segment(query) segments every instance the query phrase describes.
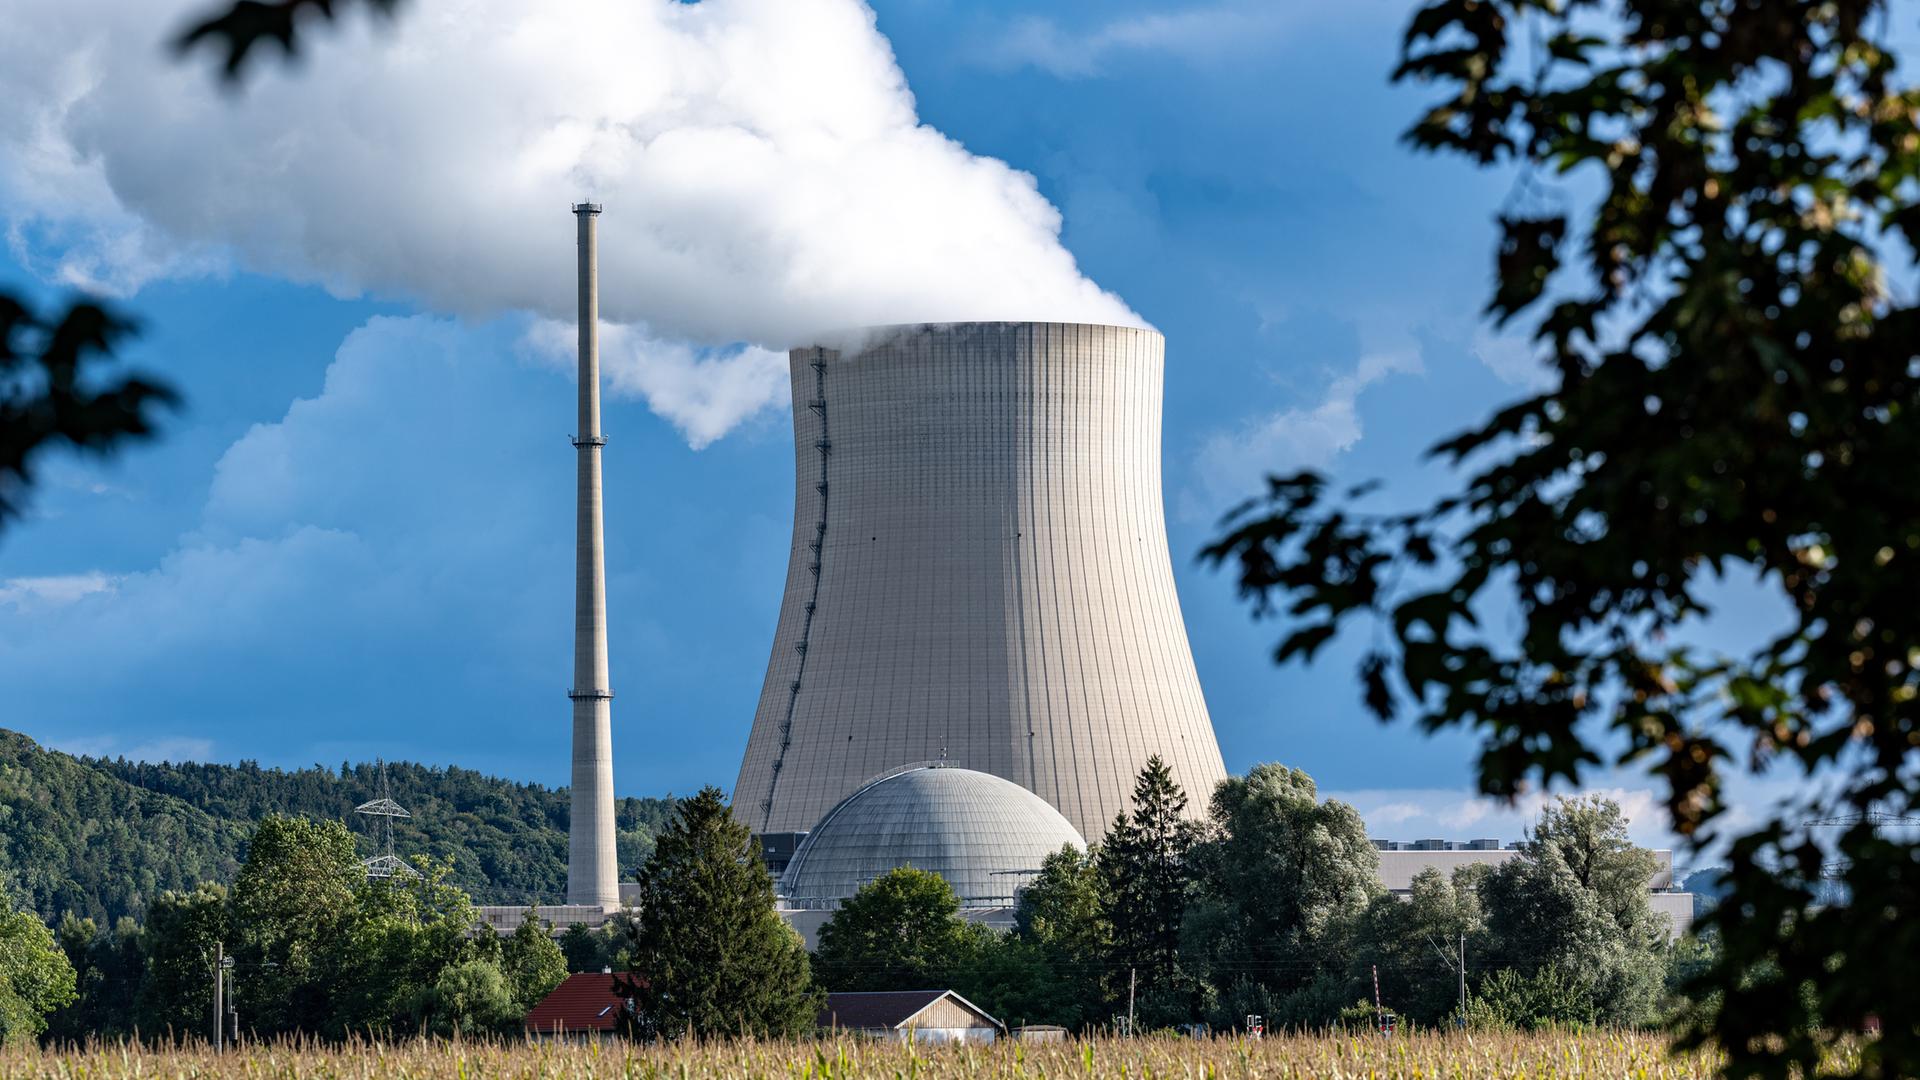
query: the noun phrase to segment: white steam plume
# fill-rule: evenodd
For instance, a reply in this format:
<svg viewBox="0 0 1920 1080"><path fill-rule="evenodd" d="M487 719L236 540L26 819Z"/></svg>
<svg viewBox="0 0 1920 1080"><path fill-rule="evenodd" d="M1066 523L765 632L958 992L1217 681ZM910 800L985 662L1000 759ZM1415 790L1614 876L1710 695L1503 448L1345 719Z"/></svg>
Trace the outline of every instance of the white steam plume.
<svg viewBox="0 0 1920 1080"><path fill-rule="evenodd" d="M0 204L17 255L49 276L104 291L132 291L148 280L235 265L335 289L410 298L437 310L477 316L517 310L570 320L574 298L570 199L600 200L602 312L649 346L628 383L702 444L785 392L766 389L765 356L707 348L741 343L780 350L826 328L902 322L1013 319L1141 323L1125 304L1083 277L1057 237L1061 219L1027 174L974 154L917 120L912 95L870 10L858 0L581 0L435 0L409 5L389 34L351 17L341 33L320 32L302 70L283 73L264 63L240 96L217 93L206 62L175 63L160 46L207 0L16 0L0 54Z"/></svg>

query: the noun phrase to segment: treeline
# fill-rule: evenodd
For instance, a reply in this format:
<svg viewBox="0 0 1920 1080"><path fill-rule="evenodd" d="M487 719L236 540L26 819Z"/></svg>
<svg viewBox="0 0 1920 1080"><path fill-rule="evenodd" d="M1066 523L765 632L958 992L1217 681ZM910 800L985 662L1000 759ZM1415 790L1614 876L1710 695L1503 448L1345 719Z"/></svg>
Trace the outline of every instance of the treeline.
<svg viewBox="0 0 1920 1080"><path fill-rule="evenodd" d="M1136 1029L1183 1027L1239 1028L1253 1015L1272 1027L1370 1026L1381 1021L1504 1027L1650 1024L1678 1003L1677 988L1705 957L1700 942L1668 943L1668 926L1648 906L1653 855L1630 844L1618 806L1603 799L1564 800L1546 810L1522 852L1502 865L1422 872L1405 898L1377 885L1377 854L1356 811L1342 803L1318 801L1312 780L1300 771L1268 764L1218 786L1203 823L1186 817L1186 797L1156 759L1139 778L1132 807L1091 852L1056 852L1018 898L1015 930L1004 934L962 920L953 891L935 874L902 868L868 885L824 924L813 960L816 979L828 990L883 990L948 985L1004 1020L1087 1028L1124 1026L1130 1003ZM1468 998L1463 1013L1459 994L1463 961Z"/></svg>
<svg viewBox="0 0 1920 1080"><path fill-rule="evenodd" d="M0 729L0 894L51 920L70 910L102 919L141 912L148 899L167 889L190 889L203 880L231 880L248 827L209 814L178 799L127 784L79 759L42 749L23 735Z"/></svg>
<svg viewBox="0 0 1920 1080"><path fill-rule="evenodd" d="M0 889L51 922L69 912L108 927L124 916L143 918L151 901L165 890L190 890L203 881L232 881L254 823L271 814L349 821L354 807L379 796L380 768L367 764L287 771L246 762L236 765L151 763L77 757L41 748L24 735L0 729ZM397 829L396 846L403 855L426 855L450 865L448 880L483 904L520 904L565 894L569 792L489 777L470 770L390 762L385 768L390 794L415 815ZM655 833L670 814L669 800L626 798L616 805L617 839L622 866L637 867L649 854ZM361 857L374 854L371 833L358 829L353 842Z"/></svg>
<svg viewBox="0 0 1920 1080"><path fill-rule="evenodd" d="M717 788L675 804L639 874L639 905L599 931L571 930L557 945L535 921L506 941L483 929L446 863L420 859L421 877L366 880L352 834L341 823L270 814L258 827L230 887L208 883L155 896L144 924L123 918L110 928L71 914L52 932L29 911L0 917L0 1040L44 1032L49 1038L206 1033L211 1023L215 957L232 957L229 1024L253 1035L508 1031L569 970L615 969L630 1032L645 1037L808 1034L827 990L955 989L1005 1021L1093 1028L1234 1028L1259 1015L1269 1027L1371 1026L1382 1019L1486 1028L1650 1024L1683 1002L1676 991L1707 957L1702 942L1667 943L1667 929L1647 904L1653 857L1629 843L1618 806L1603 799L1563 800L1545 810L1522 852L1499 866L1420 874L1404 899L1377 885L1377 855L1352 807L1320 799L1305 773L1269 764L1219 785L1201 822L1186 814L1186 798L1156 758L1139 777L1131 807L1090 852L1062 849L1020 893L1010 933L964 921L952 889L937 875L905 867L868 884L826 922L812 957L776 911L773 881Z"/></svg>
<svg viewBox="0 0 1920 1080"><path fill-rule="evenodd" d="M257 1035L308 1033L336 1039L352 1033L501 1033L517 1030L524 1013L567 974L567 959L545 925L531 917L515 935L503 939L479 927L469 895L450 882L446 865L420 860L421 875L367 879L351 834L338 822L270 815L259 824L231 887L206 882L189 891L164 891L152 901L145 924L124 917L109 929L69 913L42 946L35 986L55 988L32 996L42 1011L46 1039L79 1042L88 1038L210 1036L214 1019L214 973L219 957L227 958L223 1021L228 1031ZM575 935L594 953L583 961L598 960L595 935ZM0 988L14 982L0 970Z"/></svg>
<svg viewBox="0 0 1920 1080"><path fill-rule="evenodd" d="M1020 894L1012 932L965 921L950 885L934 873L902 867L866 885L825 923L812 956L775 913L772 882L719 791L711 788L680 804L643 870L629 956L633 975L616 983L633 1002L632 1030L642 1036L800 1035L814 1030L816 1011L826 991L953 988L1004 1021L1112 1030L1133 1014L1135 1028L1239 1028L1256 1015L1272 1028L1370 1027L1382 1021L1497 1029L1559 1025L1647 1025L1685 1004L1677 991L1706 957L1705 945L1688 939L1672 945L1647 900L1653 856L1629 843L1618 806L1603 799L1563 800L1545 811L1523 851L1501 866L1420 875L1405 899L1387 893L1376 883L1377 855L1352 807L1319 799L1307 774L1271 764L1224 782L1212 795L1204 822L1192 821L1167 769L1155 759L1139 778L1131 808L1090 853L1064 848ZM1467 1003L1459 1006L1463 952Z"/></svg>

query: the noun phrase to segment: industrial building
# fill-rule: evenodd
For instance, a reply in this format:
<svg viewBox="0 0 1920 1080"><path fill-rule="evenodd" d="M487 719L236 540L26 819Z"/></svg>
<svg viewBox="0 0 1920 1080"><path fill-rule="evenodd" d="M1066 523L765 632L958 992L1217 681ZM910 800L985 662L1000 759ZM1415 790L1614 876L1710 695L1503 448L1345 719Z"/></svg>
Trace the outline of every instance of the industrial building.
<svg viewBox="0 0 1920 1080"><path fill-rule="evenodd" d="M900 326L865 330L790 353L796 467L793 529L785 591L761 697L734 793L734 809L761 837L773 866L804 856L806 840L848 797L909 766L933 764L998 777L1056 811L1077 837L1099 836L1129 803L1134 780L1151 755L1161 757L1194 800L1195 815L1225 772L1192 661L1173 581L1162 508L1160 427L1164 341L1156 331L1129 327L1031 322ZM968 826L989 831L1026 812L989 798ZM1028 869L1029 856L1008 850L996 872Z"/></svg>
<svg viewBox="0 0 1920 1080"><path fill-rule="evenodd" d="M807 836L781 878L781 893L796 907L831 907L853 896L860 886L895 868L909 865L941 874L966 907L1012 906L1017 890L1038 873L1042 860L1065 847L1085 850L1085 841L1066 819L1039 797L1005 779L976 771L943 767L912 767L861 788L830 811Z"/></svg>
<svg viewBox="0 0 1920 1080"><path fill-rule="evenodd" d="M939 872L955 889L967 919L1009 925L1017 891L1063 846L1082 850L1128 807L1135 778L1151 756L1166 761L1197 817L1225 771L1192 660L1172 576L1161 495L1161 395L1165 340L1150 329L1037 321L871 327L789 352L795 455L794 518L784 596L761 694L734 793L734 810L758 835L786 916L806 938L863 885L901 865ZM572 809L567 903L537 909L555 928L602 923L636 887L622 881L615 854L603 531L595 203L576 203L578 330L575 645L572 685ZM1378 841L1382 885L1404 894L1420 870L1505 861L1516 853L1496 841ZM1673 890L1670 853L1663 851L1650 896L1678 935L1691 924L1692 896ZM525 906L481 907L484 925L508 934L526 918Z"/></svg>
<svg viewBox="0 0 1920 1080"><path fill-rule="evenodd" d="M940 874L953 887L965 918L1001 929L1011 928L1017 891L1038 873L1046 857L1067 847L1085 851L1086 841L1060 813L1036 795L1010 781L978 771L936 765L907 767L866 785L837 804L801 841L777 880L783 915L811 949L822 924L863 885L904 865Z"/></svg>
<svg viewBox="0 0 1920 1080"><path fill-rule="evenodd" d="M1374 839L1379 861L1378 877L1383 888L1403 897L1411 891L1414 878L1428 868L1436 869L1450 879L1456 870L1471 865L1497 866L1521 854L1520 844L1503 845L1496 839L1459 840L1425 839L1407 842ZM1675 885L1671 850L1653 849L1657 867L1647 883L1649 904L1655 914L1667 918L1670 940L1689 932L1693 920L1694 896Z"/></svg>

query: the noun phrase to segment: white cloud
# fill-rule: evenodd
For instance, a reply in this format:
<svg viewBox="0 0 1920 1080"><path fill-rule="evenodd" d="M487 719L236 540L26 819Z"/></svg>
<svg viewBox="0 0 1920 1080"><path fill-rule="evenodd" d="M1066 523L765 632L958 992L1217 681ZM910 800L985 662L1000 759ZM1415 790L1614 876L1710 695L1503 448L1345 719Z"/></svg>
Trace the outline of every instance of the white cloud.
<svg viewBox="0 0 1920 1080"><path fill-rule="evenodd" d="M746 418L767 408L787 405L790 395L787 355L753 345L709 350L650 336L644 327L614 325L603 329L600 340L603 372L611 393L645 399L654 412L676 425L694 449L702 449ZM577 324L542 318L530 326L524 343L547 365L570 372L575 371Z"/></svg>
<svg viewBox="0 0 1920 1080"><path fill-rule="evenodd" d="M1525 333L1496 332L1482 325L1474 330L1470 347L1473 354L1487 369L1504 382L1530 392L1538 392L1554 385L1553 373L1540 358L1538 350Z"/></svg>
<svg viewBox="0 0 1920 1080"><path fill-rule="evenodd" d="M23 611L68 606L94 595L113 592L116 580L99 570L85 573L36 577L22 577L0 580L0 603Z"/></svg>
<svg viewBox="0 0 1920 1080"><path fill-rule="evenodd" d="M1191 62L1213 59L1226 52L1256 45L1301 20L1290 5L1234 0L1182 10L1122 15L1088 28L1068 27L1047 16L1023 16L1013 20L985 54L989 64L1005 68L1029 66L1065 79L1099 75L1115 57L1127 54L1169 54Z"/></svg>
<svg viewBox="0 0 1920 1080"><path fill-rule="evenodd" d="M437 617L425 595L495 587L498 570L533 547L542 520L529 509L547 494L475 463L539 461L534 439L549 450L555 477L571 475L558 435L572 417L571 395L556 391L547 402L502 401L516 392L500 385L499 369L514 370L510 352L497 346L490 355L483 333L453 322L423 317L372 319L342 342L316 396L294 401L281 419L253 425L219 457L198 522L152 568L112 575L101 572L7 581L0 592L24 617L0 625L0 663L54 670L93 664L96 643L122 674L193 653L204 668L227 650L303 648L309 640L364 641L369 626L396 627Z"/></svg>
<svg viewBox="0 0 1920 1080"><path fill-rule="evenodd" d="M561 320L574 316L573 199L600 201L602 317L628 326L629 356L609 358L609 371L702 444L784 392L768 355L740 343L781 350L823 330L876 323L1032 318L1139 323L1126 305L1082 276L1059 240L1060 216L1028 174L976 154L918 121L912 95L871 10L858 0L594 0L558 5L524 0L449 0L407 9L388 36L351 17L339 33L319 33L299 72L263 69L239 96L218 93L205 62L175 63L160 45L204 2L24 0L10 9L7 42L0 45L0 204L17 252L51 278L124 292L156 278L235 265L350 292L410 298L439 311L478 316L522 310Z"/></svg>
<svg viewBox="0 0 1920 1080"><path fill-rule="evenodd" d="M1311 406L1294 406L1248 420L1231 431L1216 431L1205 439L1197 455L1196 466L1206 505L1217 507L1235 503L1258 493L1266 475L1283 475L1303 469L1324 469L1361 439L1364 430L1356 407L1361 392L1392 374L1417 374L1423 370L1419 354L1410 348L1366 353L1354 370L1334 377L1321 400Z"/></svg>
<svg viewBox="0 0 1920 1080"><path fill-rule="evenodd" d="M481 327L420 316L372 319L340 344L319 392L239 436L219 458L199 518L151 565L131 571L0 582L0 685L12 687L21 714L54 717L67 749L145 758L204 756L210 750L173 733L128 732L127 701L159 715L200 714L222 745L257 723L312 723L320 730L395 737L391 716L427 716L443 686L467 682L470 700L509 697L563 657L564 600L571 559L572 394L516 361L514 324ZM395 678L401 668L433 671L432 678Z"/></svg>
<svg viewBox="0 0 1920 1080"><path fill-rule="evenodd" d="M73 755L100 758L122 757L142 762L202 762L211 760L214 754L214 742L208 739L186 736L167 736L130 743L115 736L93 736L79 738L55 740L51 744L54 748Z"/></svg>

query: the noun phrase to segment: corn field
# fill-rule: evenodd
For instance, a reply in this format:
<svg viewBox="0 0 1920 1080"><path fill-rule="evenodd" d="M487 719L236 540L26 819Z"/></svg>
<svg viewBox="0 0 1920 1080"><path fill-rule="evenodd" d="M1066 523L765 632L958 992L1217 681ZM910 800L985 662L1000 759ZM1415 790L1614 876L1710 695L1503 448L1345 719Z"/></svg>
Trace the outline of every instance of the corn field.
<svg viewBox="0 0 1920 1080"><path fill-rule="evenodd" d="M187 1080L198 1077L273 1080L355 1080L374 1077L557 1080L627 1077L661 1078L747 1077L786 1080L939 1080L964 1077L1047 1078L1270 1078L1284 1080L1365 1078L1594 1077L1684 1078L1712 1076L1718 1061L1709 1055L1675 1055L1660 1036L1627 1031L1570 1034L1414 1034L1389 1037L1323 1035L1271 1036L1263 1040L1154 1037L1026 1044L1005 1041L988 1047L912 1046L846 1037L810 1042L735 1041L651 1046L621 1042L581 1045L528 1044L524 1042L260 1043L218 1053L202 1045L152 1048L115 1044L63 1049L0 1048L0 1077L44 1077L62 1080Z"/></svg>

